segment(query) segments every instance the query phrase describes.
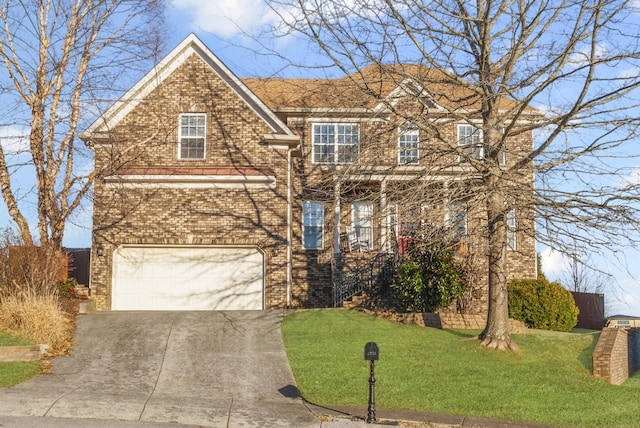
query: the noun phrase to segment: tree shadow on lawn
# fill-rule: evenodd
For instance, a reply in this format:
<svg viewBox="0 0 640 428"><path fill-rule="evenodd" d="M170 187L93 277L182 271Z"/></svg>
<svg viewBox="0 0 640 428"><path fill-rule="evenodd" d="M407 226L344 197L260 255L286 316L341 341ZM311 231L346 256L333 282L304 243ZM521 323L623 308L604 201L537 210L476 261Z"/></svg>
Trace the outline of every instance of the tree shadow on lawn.
<svg viewBox="0 0 640 428"><path fill-rule="evenodd" d="M459 337L465 339L477 339L479 335L481 332L481 330L477 330L475 329L471 330L457 329L441 329L442 331Z"/></svg>

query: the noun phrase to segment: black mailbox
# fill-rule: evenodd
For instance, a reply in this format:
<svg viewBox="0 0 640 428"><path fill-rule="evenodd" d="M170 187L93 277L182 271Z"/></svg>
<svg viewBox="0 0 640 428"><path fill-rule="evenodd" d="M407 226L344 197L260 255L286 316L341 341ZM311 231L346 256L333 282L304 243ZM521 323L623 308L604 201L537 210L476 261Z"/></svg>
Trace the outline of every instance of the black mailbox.
<svg viewBox="0 0 640 428"><path fill-rule="evenodd" d="M365 353L364 359L370 361L375 361L379 360L379 349L376 343L374 342L370 342L365 345Z"/></svg>

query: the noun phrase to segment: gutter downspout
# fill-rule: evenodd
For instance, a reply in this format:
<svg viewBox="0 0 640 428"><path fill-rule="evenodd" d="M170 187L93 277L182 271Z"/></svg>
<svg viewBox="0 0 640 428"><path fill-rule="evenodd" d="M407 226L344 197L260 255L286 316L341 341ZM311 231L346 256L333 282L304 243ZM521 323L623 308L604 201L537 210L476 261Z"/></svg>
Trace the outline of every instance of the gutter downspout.
<svg viewBox="0 0 640 428"><path fill-rule="evenodd" d="M272 148L278 150L287 150L287 176L286 229L286 309L291 307L292 293L292 209L292 152L299 149L301 140L300 136L276 134L265 134L263 138L262 142Z"/></svg>
<svg viewBox="0 0 640 428"><path fill-rule="evenodd" d="M286 291L286 307L288 310L291 306L291 296L292 292L291 288L292 278L292 179L291 175L292 171L291 165L292 153L293 148L289 148L287 151L287 239L286 237L287 245L287 258L286 262L287 266Z"/></svg>

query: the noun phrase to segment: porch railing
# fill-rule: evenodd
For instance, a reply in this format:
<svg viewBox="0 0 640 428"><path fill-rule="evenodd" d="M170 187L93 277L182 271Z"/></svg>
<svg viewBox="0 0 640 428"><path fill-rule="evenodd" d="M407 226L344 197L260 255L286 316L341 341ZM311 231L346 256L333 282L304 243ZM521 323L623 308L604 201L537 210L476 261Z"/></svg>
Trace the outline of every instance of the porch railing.
<svg viewBox="0 0 640 428"><path fill-rule="evenodd" d="M341 307L344 301L365 291L369 291L375 287L391 280L395 273L398 257L396 252L380 252L375 257L362 262L356 266L346 269L345 262L342 255L335 260L332 265L333 293L333 307Z"/></svg>

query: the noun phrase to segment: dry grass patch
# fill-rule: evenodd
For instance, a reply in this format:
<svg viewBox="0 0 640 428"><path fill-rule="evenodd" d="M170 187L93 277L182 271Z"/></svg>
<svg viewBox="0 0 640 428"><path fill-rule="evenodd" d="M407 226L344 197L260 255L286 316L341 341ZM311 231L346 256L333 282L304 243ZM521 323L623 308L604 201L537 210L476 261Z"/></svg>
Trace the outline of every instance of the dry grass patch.
<svg viewBox="0 0 640 428"><path fill-rule="evenodd" d="M61 298L60 291L67 278L68 258L65 252L52 245L33 246L24 244L16 237L7 232L0 236L0 330L11 332L23 337L31 339L37 343L49 345L49 355L54 356L68 353L72 343L72 336L75 329L75 317L68 309L68 305L62 305L67 299Z"/></svg>
<svg viewBox="0 0 640 428"><path fill-rule="evenodd" d="M22 294L17 296L5 296L0 303L0 330L9 331L32 339L36 342L50 345L48 353L53 356L67 353L72 344L71 338L74 328L74 321L71 316L61 309L57 296L51 295Z"/></svg>

